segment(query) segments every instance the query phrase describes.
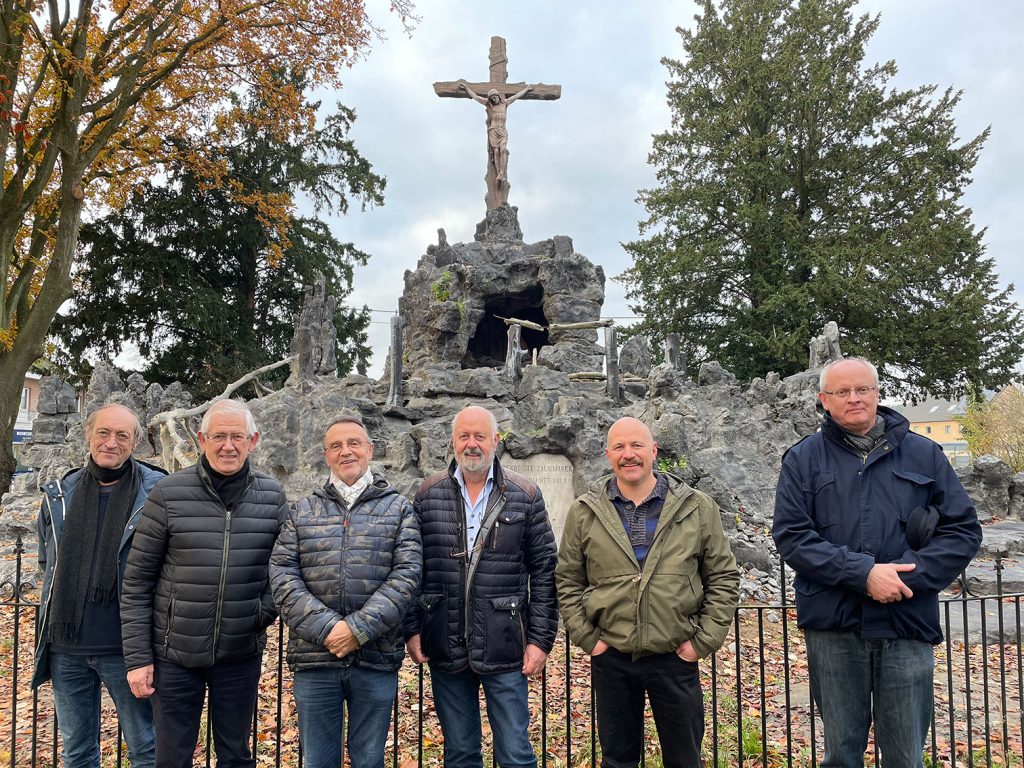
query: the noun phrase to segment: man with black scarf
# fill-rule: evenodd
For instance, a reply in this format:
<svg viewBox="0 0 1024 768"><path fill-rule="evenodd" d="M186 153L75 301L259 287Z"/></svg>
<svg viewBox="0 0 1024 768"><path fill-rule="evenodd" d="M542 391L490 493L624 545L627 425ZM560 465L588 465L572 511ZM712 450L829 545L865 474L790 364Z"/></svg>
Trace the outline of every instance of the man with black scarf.
<svg viewBox="0 0 1024 768"><path fill-rule="evenodd" d="M776 494L773 534L780 555L793 570L798 622L805 634L811 692L822 718L824 737L823 768L863 766L869 730L874 719L875 741L885 768L921 768L923 747L933 714L933 645L942 640L937 594L951 583L976 553L982 537L975 509L939 445L910 431L907 419L879 403L877 369L863 358L848 358L825 365L819 379L819 400L827 411L821 429L786 452Z"/></svg>
<svg viewBox="0 0 1024 768"><path fill-rule="evenodd" d="M260 437L249 409L239 401L221 400L205 413L199 433L201 461L161 480L152 491L143 510L125 574L121 605L122 631L129 686L140 700L152 696L157 742L157 768L191 768L205 698L207 691L218 768L255 767L249 744L267 627L277 617L268 588L268 560L287 508L284 490L275 480L250 468L249 457Z"/></svg>
<svg viewBox="0 0 1024 768"><path fill-rule="evenodd" d="M132 538L148 493L165 472L132 458L132 453L145 434L135 413L121 405L105 405L86 418L84 429L89 455L86 465L46 484L37 524L39 539L39 567L44 573L40 621L32 688L51 679L66 768L95 768L99 767L100 685L104 684L115 704L133 768L152 768L155 757L151 703L135 698L128 687L121 641L118 596Z"/></svg>

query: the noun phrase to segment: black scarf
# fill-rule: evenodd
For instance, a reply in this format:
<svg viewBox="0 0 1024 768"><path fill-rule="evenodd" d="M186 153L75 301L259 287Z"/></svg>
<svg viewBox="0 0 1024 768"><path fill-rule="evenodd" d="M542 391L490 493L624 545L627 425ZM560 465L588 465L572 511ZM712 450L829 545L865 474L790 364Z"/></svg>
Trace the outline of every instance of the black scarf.
<svg viewBox="0 0 1024 768"><path fill-rule="evenodd" d="M242 467L232 475L224 475L213 469L204 454L201 458L202 467L207 473L214 490L227 510L233 510L245 494L250 470L249 460L247 458Z"/></svg>
<svg viewBox="0 0 1024 768"><path fill-rule="evenodd" d="M880 416L876 416L875 423L868 432L862 435L854 433L842 428L844 438L846 442L865 455L871 452L885 436L885 424L884 419Z"/></svg>
<svg viewBox="0 0 1024 768"><path fill-rule="evenodd" d="M59 545L51 596L50 631L56 641L72 645L77 639L81 625L85 602L104 603L117 598L118 555L121 539L131 513L136 490L135 462L130 458L117 469L98 467L90 457L80 477L65 518L63 531ZM100 483L116 483L109 497L100 534L97 540Z"/></svg>

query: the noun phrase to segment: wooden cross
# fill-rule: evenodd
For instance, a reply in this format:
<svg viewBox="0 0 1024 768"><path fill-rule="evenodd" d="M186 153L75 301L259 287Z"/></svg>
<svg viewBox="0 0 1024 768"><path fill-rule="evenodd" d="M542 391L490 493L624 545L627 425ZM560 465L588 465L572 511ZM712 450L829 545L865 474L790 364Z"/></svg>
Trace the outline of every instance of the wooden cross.
<svg viewBox="0 0 1024 768"><path fill-rule="evenodd" d="M524 83L508 83L506 45L504 38L495 36L491 38L489 57L490 61L490 81L469 83L463 80L433 83L434 91L439 97L472 98L486 106L488 127L487 142L488 158L486 180L487 185L486 204L488 209L494 209L507 202L509 187L507 176L507 141L506 114L507 106L519 98L530 100L555 100L560 98L562 86L539 84L529 86Z"/></svg>

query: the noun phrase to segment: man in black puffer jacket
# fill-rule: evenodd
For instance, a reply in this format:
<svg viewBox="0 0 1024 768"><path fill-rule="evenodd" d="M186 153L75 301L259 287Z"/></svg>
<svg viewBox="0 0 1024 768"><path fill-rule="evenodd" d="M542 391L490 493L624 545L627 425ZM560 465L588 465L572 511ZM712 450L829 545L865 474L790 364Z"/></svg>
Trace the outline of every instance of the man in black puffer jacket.
<svg viewBox="0 0 1024 768"><path fill-rule="evenodd" d="M284 524L271 557L270 576L274 598L289 629L288 662L293 674L304 768L338 768L344 757L341 742L347 706L349 762L352 768L382 768L391 715L397 691L397 673L403 659L402 623L418 588L422 565L419 526L411 503L382 477L369 470L374 447L359 417L342 415L329 424L324 437L324 455L332 473L325 487L297 503Z"/></svg>
<svg viewBox="0 0 1024 768"><path fill-rule="evenodd" d="M268 568L269 556L288 506L283 488L275 480L250 469L248 457L260 438L248 408L238 401L221 400L205 413L198 438L203 451L199 463L160 480L151 492L142 513L127 564L121 598L122 635L129 685L138 698L153 696L157 768L191 768L207 689L218 768L254 767L249 742L267 627L277 616L269 593Z"/></svg>
<svg viewBox="0 0 1024 768"><path fill-rule="evenodd" d="M496 761L501 768L535 767L537 763L528 735L529 716L527 676L539 673L553 644L558 622L554 582L556 547L540 489L526 477L503 469L494 456L500 438L494 416L484 408L472 406L461 411L453 421L452 442L455 458L448 470L425 479L415 499L423 541L424 569L422 593L405 626L410 656L418 663L430 662L433 695L443 733L446 768L482 768L479 687L483 687L493 736Z"/></svg>

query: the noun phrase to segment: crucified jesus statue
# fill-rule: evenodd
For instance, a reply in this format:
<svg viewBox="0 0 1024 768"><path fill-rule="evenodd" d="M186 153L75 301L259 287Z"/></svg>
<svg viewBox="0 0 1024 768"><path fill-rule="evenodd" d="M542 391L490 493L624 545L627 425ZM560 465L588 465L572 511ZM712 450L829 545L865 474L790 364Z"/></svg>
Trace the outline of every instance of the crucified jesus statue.
<svg viewBox="0 0 1024 768"><path fill-rule="evenodd" d="M472 99L485 106L487 114L489 160L493 167L497 186L501 187L506 183L508 154L507 113L507 106L527 93L535 86L529 85L508 97L504 97L496 88L491 88L484 97L474 92L464 80L460 80L459 84Z"/></svg>

